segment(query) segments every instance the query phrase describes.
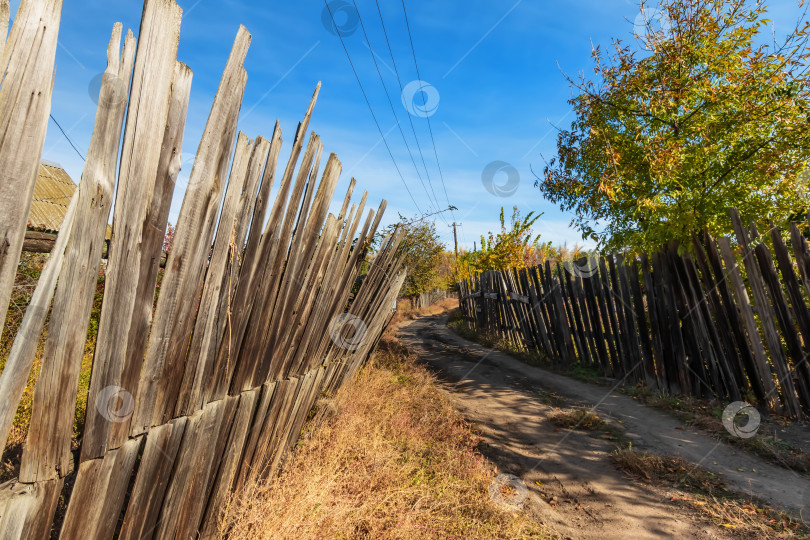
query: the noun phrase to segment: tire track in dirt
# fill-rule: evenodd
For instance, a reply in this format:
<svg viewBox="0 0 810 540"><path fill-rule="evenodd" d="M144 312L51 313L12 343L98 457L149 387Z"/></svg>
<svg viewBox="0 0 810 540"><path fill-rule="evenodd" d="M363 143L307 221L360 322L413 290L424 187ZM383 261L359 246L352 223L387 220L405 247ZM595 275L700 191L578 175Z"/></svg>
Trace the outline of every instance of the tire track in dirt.
<svg viewBox="0 0 810 540"><path fill-rule="evenodd" d="M674 491L637 484L617 470L609 454L615 445L581 432L556 428L547 419L555 409L540 398L550 392L564 396L569 405L593 407L605 419L622 427L635 448L664 455L678 455L721 476L730 489L760 498L775 506L799 513L810 501L810 483L805 478L698 433L671 416L645 406L624 395L601 386L592 385L528 365L501 352L494 351L459 337L446 326L446 314L417 319L400 327L397 337L411 350L445 378L444 387L463 414L480 429L485 441L482 451L505 472L519 476L530 489L526 507L541 521L570 538L620 539L625 538L732 538L734 534L669 502Z"/></svg>

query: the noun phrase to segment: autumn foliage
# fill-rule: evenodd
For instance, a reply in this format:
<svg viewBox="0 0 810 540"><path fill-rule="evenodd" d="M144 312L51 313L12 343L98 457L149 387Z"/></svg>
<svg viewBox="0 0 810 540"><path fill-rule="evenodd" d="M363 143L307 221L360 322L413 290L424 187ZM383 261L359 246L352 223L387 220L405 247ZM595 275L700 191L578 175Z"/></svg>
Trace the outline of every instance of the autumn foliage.
<svg viewBox="0 0 810 540"><path fill-rule="evenodd" d="M689 241L692 232L707 228L716 236L732 232L728 209L736 206L745 221L754 220L763 230L807 211L807 170L810 159L810 139L807 135L810 94L808 23L805 16L785 35L773 34L765 3L742 0L665 0L655 9L643 2L635 27L635 40L615 40L610 49L593 48L594 78L568 78L576 95L570 101L577 118L558 135L557 156L548 163L536 184L546 198L574 214L574 226L605 249L653 250L672 240Z"/></svg>

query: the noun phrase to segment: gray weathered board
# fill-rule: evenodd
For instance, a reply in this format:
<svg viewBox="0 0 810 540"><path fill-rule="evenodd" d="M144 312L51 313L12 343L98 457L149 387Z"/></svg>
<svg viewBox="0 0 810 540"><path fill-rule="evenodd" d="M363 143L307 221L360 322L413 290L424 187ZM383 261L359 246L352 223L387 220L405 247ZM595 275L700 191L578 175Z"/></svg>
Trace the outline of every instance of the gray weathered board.
<svg viewBox="0 0 810 540"><path fill-rule="evenodd" d="M236 488L279 469L319 394L338 389L370 355L383 330L404 277L397 251L402 234L387 237L372 258L368 255L386 204L366 213L367 192L352 204L356 182L352 178L337 215L329 212L342 167L334 153L323 160L323 143L307 130L320 88L319 83L291 143L289 160L276 180L283 139L277 122L269 139L238 133L237 122L247 79L244 63L251 37L243 26L238 32L198 147L173 240L155 302L164 233L178 175L192 79L190 68L176 61L182 11L173 0L145 0L138 40L116 23L110 41L94 129L82 177L59 235L51 241L51 252L0 379L0 424L4 446L32 366L40 365L19 477L0 486L0 538L89 538L212 537L220 533L220 510ZM0 151L4 180L0 181L2 212L0 236L10 248L0 251L0 303L5 307L24 234L18 218L26 215L49 107L60 2L22 0L7 43L0 46L8 71L0 89L0 121L9 140ZM73 448L78 381L102 256L108 257L98 335L92 349L93 365L80 448ZM344 321L360 321L361 333L348 342L342 338ZM369 271L356 295L349 299L363 264ZM52 527L60 497L66 502L57 532ZM106 254L105 231L113 207L111 240ZM33 92L33 105L21 112L19 100ZM37 345L47 320L45 349L38 358ZM7 17L8 2L0 2L0 17ZM277 179L276 199L269 197Z"/></svg>

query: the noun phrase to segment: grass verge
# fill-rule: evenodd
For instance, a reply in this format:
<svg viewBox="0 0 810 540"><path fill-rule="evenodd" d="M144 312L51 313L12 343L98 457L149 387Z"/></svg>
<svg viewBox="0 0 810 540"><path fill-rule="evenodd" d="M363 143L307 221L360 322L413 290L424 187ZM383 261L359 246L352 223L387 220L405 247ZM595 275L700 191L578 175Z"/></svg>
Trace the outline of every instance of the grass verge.
<svg viewBox="0 0 810 540"><path fill-rule="evenodd" d="M253 483L231 499L221 522L221 533L233 539L283 538L549 538L548 533L523 513L504 510L491 501L488 490L495 476L493 467L476 449L480 438L438 390L433 376L418 364L396 340L386 335L370 363L313 417L304 430L304 435L279 476L262 483Z"/></svg>
<svg viewBox="0 0 810 540"><path fill-rule="evenodd" d="M746 439L731 435L722 424L723 405L715 400L704 400L655 392L645 385L637 385L618 389L623 393L649 406L664 410L675 416L685 423L705 433L760 457L773 464L810 477L810 454L803 451L786 438L790 435L782 436L778 435L789 427L798 428L789 420L773 416L763 416L761 425L755 436Z"/></svg>
<svg viewBox="0 0 810 540"><path fill-rule="evenodd" d="M742 498L729 492L719 477L702 467L678 457L670 457L629 449L616 449L611 455L617 466L631 477L657 487L679 489L678 494L670 495L670 502L686 507L703 515L719 526L732 530L742 538L778 538L801 539L810 538L810 528L787 513L778 511L758 501L748 498Z"/></svg>
<svg viewBox="0 0 810 540"><path fill-rule="evenodd" d="M795 432L801 434L802 426L783 418L764 416L759 430L755 436L745 439L731 435L723 426L721 418L724 407L719 401L698 399L655 392L644 384L632 386L620 386L617 390L649 406L669 412L685 423L708 435L738 447L773 464L810 477L810 453L804 451L790 440L790 431L782 428L793 427ZM528 351L491 335L480 335L469 328L458 309L449 315L448 326L461 337L504 352L530 365L543 368L592 384L608 384L599 372L589 367L576 364L570 368L562 370L556 367L542 355L534 351Z"/></svg>

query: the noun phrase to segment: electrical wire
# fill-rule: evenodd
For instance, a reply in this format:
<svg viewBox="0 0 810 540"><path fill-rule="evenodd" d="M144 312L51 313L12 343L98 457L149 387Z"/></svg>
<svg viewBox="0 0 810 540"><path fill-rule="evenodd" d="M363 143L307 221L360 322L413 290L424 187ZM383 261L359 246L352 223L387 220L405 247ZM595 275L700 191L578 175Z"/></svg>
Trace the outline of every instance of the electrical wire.
<svg viewBox="0 0 810 540"><path fill-rule="evenodd" d="M381 11L379 0L375 0L382 28L393 67L394 72L396 76L399 88L401 93L404 93L404 87L401 80L394 56ZM434 190L424 155L416 133L412 117L412 116L409 112L408 117L409 122L424 169L429 183L434 194L434 198L438 201ZM441 218L447 225L448 223L441 213L440 216Z"/></svg>
<svg viewBox="0 0 810 540"><path fill-rule="evenodd" d="M399 176L418 212L421 214L423 213L411 192L398 166L391 150L370 103L351 58L333 14L327 0L323 0L333 24L337 30L337 34L354 74L362 94L371 114L375 124L380 134Z"/></svg>
<svg viewBox="0 0 810 540"><path fill-rule="evenodd" d="M50 118L56 125L70 145L81 159L86 162L85 158L76 146L70 139L65 131L52 114L50 114Z"/></svg>
<svg viewBox="0 0 810 540"><path fill-rule="evenodd" d="M437 166L447 202L449 206L453 206L450 203L439 159L432 128L429 118L429 114L424 117L426 118L435 155ZM405 16L405 20L417 75L420 82L420 91L422 91L421 78L418 67L413 40L409 23L405 4L405 0L401 0L403 8L403 12ZM454 220L455 222L455 214L451 211Z"/></svg>
<svg viewBox="0 0 810 540"><path fill-rule="evenodd" d="M417 166L410 147L404 134L395 109L374 53L372 49L370 40L366 31L364 24L355 0L352 0L354 6L357 11L359 22L367 44L379 78L382 85L397 126L410 157L415 170L430 203L430 195ZM441 207L432 185L430 183L430 190L433 194L434 203L437 210Z"/></svg>

